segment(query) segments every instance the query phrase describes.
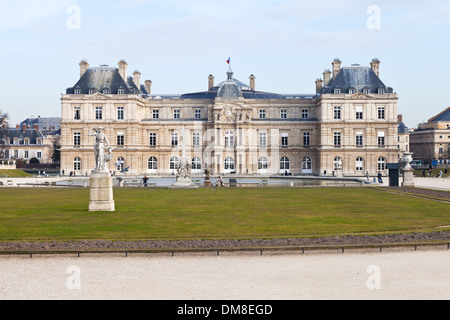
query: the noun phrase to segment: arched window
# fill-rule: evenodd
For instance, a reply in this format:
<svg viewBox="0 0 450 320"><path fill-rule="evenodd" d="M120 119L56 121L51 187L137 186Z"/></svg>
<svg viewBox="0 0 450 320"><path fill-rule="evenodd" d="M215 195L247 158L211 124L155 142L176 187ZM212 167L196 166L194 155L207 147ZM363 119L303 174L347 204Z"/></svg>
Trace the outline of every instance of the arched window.
<svg viewBox="0 0 450 320"><path fill-rule="evenodd" d="M176 168L177 163L178 165L179 159L177 157L172 157L170 160L170 170L175 170Z"/></svg>
<svg viewBox="0 0 450 320"><path fill-rule="evenodd" d="M148 160L148 170L157 170L158 168L158 162L156 157L150 157Z"/></svg>
<svg viewBox="0 0 450 320"><path fill-rule="evenodd" d="M227 157L225 160L224 164L225 166L225 171L234 171L235 167L235 163L233 158L231 157Z"/></svg>
<svg viewBox="0 0 450 320"><path fill-rule="evenodd" d="M116 167L118 171L123 171L124 167L125 160L123 159L125 158L119 157L116 163Z"/></svg>
<svg viewBox="0 0 450 320"><path fill-rule="evenodd" d="M336 157L333 162L334 166L334 170L341 169L343 168L343 163L341 158L340 157Z"/></svg>
<svg viewBox="0 0 450 320"><path fill-rule="evenodd" d="M364 170L364 159L362 157L358 157L357 159L356 157L355 167L355 171L356 171L360 172Z"/></svg>
<svg viewBox="0 0 450 320"><path fill-rule="evenodd" d="M77 157L74 160L73 165L74 171L81 171L81 158Z"/></svg>
<svg viewBox="0 0 450 320"><path fill-rule="evenodd" d="M305 157L304 159L303 157L302 164L302 170L312 170L312 161L309 157Z"/></svg>
<svg viewBox="0 0 450 320"><path fill-rule="evenodd" d="M290 168L290 162L289 158L285 157L282 157L280 161L280 170L289 170Z"/></svg>
<svg viewBox="0 0 450 320"><path fill-rule="evenodd" d="M379 158L378 159L378 171L384 171L386 168L386 162L385 158L381 157Z"/></svg>
<svg viewBox="0 0 450 320"><path fill-rule="evenodd" d="M312 162L311 158L307 157L306 157L302 159L301 167L302 169L302 173L307 174L311 174L312 172Z"/></svg>
<svg viewBox="0 0 450 320"><path fill-rule="evenodd" d="M262 157L258 159L258 170L267 170L268 168L268 162L267 158L263 157Z"/></svg>
<svg viewBox="0 0 450 320"><path fill-rule="evenodd" d="M201 160L199 157L194 157L192 160L192 170L200 170L202 169L202 165Z"/></svg>

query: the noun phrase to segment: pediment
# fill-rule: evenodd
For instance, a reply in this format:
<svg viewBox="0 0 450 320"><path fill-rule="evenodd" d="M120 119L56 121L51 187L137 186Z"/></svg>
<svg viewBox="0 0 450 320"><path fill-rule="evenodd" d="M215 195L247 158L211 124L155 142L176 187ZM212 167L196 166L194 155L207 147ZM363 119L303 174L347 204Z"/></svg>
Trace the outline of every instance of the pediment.
<svg viewBox="0 0 450 320"><path fill-rule="evenodd" d="M111 99L111 97L107 95L103 94L99 92L96 93L92 95L89 95L84 98L84 100L107 100Z"/></svg>
<svg viewBox="0 0 450 320"><path fill-rule="evenodd" d="M372 99L373 97L369 95L359 92L355 94L350 97L350 99L353 99L358 100L356 99L363 100Z"/></svg>

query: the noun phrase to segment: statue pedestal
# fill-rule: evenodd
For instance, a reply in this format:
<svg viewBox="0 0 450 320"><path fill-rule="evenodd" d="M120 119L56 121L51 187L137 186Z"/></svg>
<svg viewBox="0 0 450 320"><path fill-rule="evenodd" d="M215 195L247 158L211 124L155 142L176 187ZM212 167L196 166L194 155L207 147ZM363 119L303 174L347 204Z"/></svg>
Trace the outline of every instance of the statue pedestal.
<svg viewBox="0 0 450 320"><path fill-rule="evenodd" d="M335 169L335 177L342 178L344 176L343 171L343 169L342 168L339 168Z"/></svg>
<svg viewBox="0 0 450 320"><path fill-rule="evenodd" d="M168 188L173 189L198 189L198 186L193 183L190 177L186 177L186 178L178 176L177 179L177 180L173 185Z"/></svg>
<svg viewBox="0 0 450 320"><path fill-rule="evenodd" d="M111 212L115 211L115 203L113 197L113 184L111 175L107 172L94 172L90 178L90 196L89 211L96 212L106 211Z"/></svg>
<svg viewBox="0 0 450 320"><path fill-rule="evenodd" d="M402 186L409 187L415 187L415 184L413 180L414 169L412 168L407 168L403 169L403 181Z"/></svg>
<svg viewBox="0 0 450 320"><path fill-rule="evenodd" d="M205 180L204 183L205 187L210 187L211 185L211 181L209 180Z"/></svg>

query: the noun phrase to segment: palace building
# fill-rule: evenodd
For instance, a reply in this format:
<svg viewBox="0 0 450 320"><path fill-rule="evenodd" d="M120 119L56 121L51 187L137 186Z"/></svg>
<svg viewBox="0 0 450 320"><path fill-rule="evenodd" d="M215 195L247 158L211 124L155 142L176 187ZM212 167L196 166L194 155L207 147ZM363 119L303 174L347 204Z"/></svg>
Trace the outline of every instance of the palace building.
<svg viewBox="0 0 450 320"><path fill-rule="evenodd" d="M343 68L340 60L336 59L332 63L332 71L326 69L322 78L316 80L316 92L312 94L299 94L289 95L256 90L256 76L250 75L248 84L236 79L230 67L223 82L216 83L213 74L207 78L207 90L177 95L160 95L152 93L152 82L148 79L141 85L141 75L137 70L129 77L127 71L128 64L124 60L119 61L117 68L108 66L90 67L86 61L80 62L80 77L73 87L68 88L61 98L62 113L61 130L61 170L78 172L83 174L94 169L93 137L87 135L92 127L104 127L113 151L114 160L110 165L110 171L119 171L125 167L130 167L129 174L164 175L173 174L176 165L182 155L182 140L186 148L186 157L192 161L192 174L202 174L206 168L213 174L254 174L269 175L289 173L295 175L331 175L340 167L344 176L361 176L385 173L387 163L398 162L399 150L398 141L397 94L380 80L380 60L372 59L370 66L352 65Z"/></svg>

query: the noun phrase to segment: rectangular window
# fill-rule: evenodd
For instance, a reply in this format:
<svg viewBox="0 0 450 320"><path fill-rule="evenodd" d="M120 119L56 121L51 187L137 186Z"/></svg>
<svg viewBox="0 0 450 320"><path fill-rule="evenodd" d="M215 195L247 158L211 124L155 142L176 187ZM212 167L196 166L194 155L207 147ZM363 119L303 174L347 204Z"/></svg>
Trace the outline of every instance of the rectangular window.
<svg viewBox="0 0 450 320"><path fill-rule="evenodd" d="M174 146L178 146L178 134L174 132L171 135L171 145Z"/></svg>
<svg viewBox="0 0 450 320"><path fill-rule="evenodd" d="M124 133L122 132L118 132L117 135L117 145L120 146L124 146Z"/></svg>
<svg viewBox="0 0 450 320"><path fill-rule="evenodd" d="M259 110L259 118L261 119L265 119L266 117L266 110Z"/></svg>
<svg viewBox="0 0 450 320"><path fill-rule="evenodd" d="M193 146L200 146L200 133L193 133Z"/></svg>
<svg viewBox="0 0 450 320"><path fill-rule="evenodd" d="M287 110L284 109L280 111L280 118L283 119L287 119Z"/></svg>
<svg viewBox="0 0 450 320"><path fill-rule="evenodd" d="M29 145L29 140L27 137L24 141L24 145Z"/></svg>
<svg viewBox="0 0 450 320"><path fill-rule="evenodd" d="M81 133L79 132L74 132L74 146L80 146L81 144Z"/></svg>
<svg viewBox="0 0 450 320"><path fill-rule="evenodd" d="M309 119L309 110L307 109L302 109L302 119Z"/></svg>
<svg viewBox="0 0 450 320"><path fill-rule="evenodd" d="M117 107L117 119L120 120L124 120L124 107Z"/></svg>
<svg viewBox="0 0 450 320"><path fill-rule="evenodd" d="M152 114L153 119L159 119L159 110L154 110L153 109Z"/></svg>
<svg viewBox="0 0 450 320"><path fill-rule="evenodd" d="M194 118L197 119L202 119L202 111L200 110L194 110Z"/></svg>
<svg viewBox="0 0 450 320"><path fill-rule="evenodd" d="M380 147L384 147L385 145L385 132L378 132L378 146Z"/></svg>
<svg viewBox="0 0 450 320"><path fill-rule="evenodd" d="M363 132L356 132L356 146L363 146Z"/></svg>
<svg viewBox="0 0 450 320"><path fill-rule="evenodd" d="M80 120L81 118L81 108L79 107L74 107L74 120Z"/></svg>
<svg viewBox="0 0 450 320"><path fill-rule="evenodd" d="M259 145L262 146L266 146L267 144L267 134L265 132L261 132L259 135Z"/></svg>
<svg viewBox="0 0 450 320"><path fill-rule="evenodd" d="M339 132L334 132L334 146L338 147L341 146L341 133Z"/></svg>
<svg viewBox="0 0 450 320"><path fill-rule="evenodd" d="M356 119L358 120L362 120L363 118L363 107L361 106L357 106L356 109Z"/></svg>
<svg viewBox="0 0 450 320"><path fill-rule="evenodd" d="M281 145L284 147L288 146L288 133L282 133L281 141Z"/></svg>
<svg viewBox="0 0 450 320"><path fill-rule="evenodd" d="M335 106L334 109L334 119L336 120L340 120L341 118L341 107L339 106Z"/></svg>
<svg viewBox="0 0 450 320"><path fill-rule="evenodd" d="M303 145L307 147L310 146L310 140L311 136L309 132L305 132L303 135Z"/></svg>
<svg viewBox="0 0 450 320"><path fill-rule="evenodd" d="M180 110L173 110L173 118L176 119L180 119Z"/></svg>
<svg viewBox="0 0 450 320"><path fill-rule="evenodd" d="M156 146L156 133L150 133L149 136L149 145L152 146Z"/></svg>
<svg viewBox="0 0 450 320"><path fill-rule="evenodd" d="M18 150L14 150L14 158L17 159L18 157Z"/></svg>
<svg viewBox="0 0 450 320"><path fill-rule="evenodd" d="M95 107L95 119L98 120L102 120L103 118L103 108L101 107Z"/></svg>
<svg viewBox="0 0 450 320"><path fill-rule="evenodd" d="M29 151L27 150L25 151L24 152L24 158L27 159L29 158Z"/></svg>
<svg viewBox="0 0 450 320"><path fill-rule="evenodd" d="M378 120L384 120L385 118L385 107L378 107Z"/></svg>
<svg viewBox="0 0 450 320"><path fill-rule="evenodd" d="M42 159L42 152L41 151L37 151L37 157L38 159Z"/></svg>
<svg viewBox="0 0 450 320"><path fill-rule="evenodd" d="M5 150L5 158L8 159L10 158L10 154L9 150Z"/></svg>

